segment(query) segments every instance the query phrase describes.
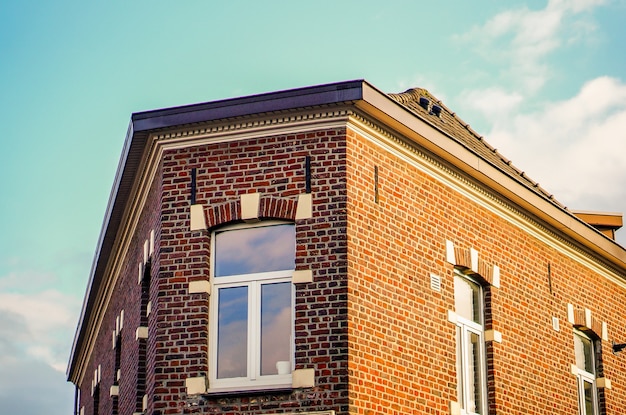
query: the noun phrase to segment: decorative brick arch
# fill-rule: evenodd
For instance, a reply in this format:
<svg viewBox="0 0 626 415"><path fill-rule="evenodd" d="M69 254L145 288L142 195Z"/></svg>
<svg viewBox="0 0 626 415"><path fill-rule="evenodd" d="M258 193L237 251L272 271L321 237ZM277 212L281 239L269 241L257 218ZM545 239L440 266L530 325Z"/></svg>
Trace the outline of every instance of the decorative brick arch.
<svg viewBox="0 0 626 415"><path fill-rule="evenodd" d="M603 336L603 326L602 321L595 317L591 313L584 309L575 309L573 313L573 319L572 324L578 329L583 331L588 334L593 334L597 339L601 339Z"/></svg>
<svg viewBox="0 0 626 415"><path fill-rule="evenodd" d="M297 199L293 199L279 198L271 196L265 196L261 198L259 212L259 219L272 219L295 220L297 205Z"/></svg>
<svg viewBox="0 0 626 415"><path fill-rule="evenodd" d="M499 287L499 268L479 257L477 252L472 253L472 249L454 246L453 251L453 265L473 271L472 274L477 275L487 283Z"/></svg>
<svg viewBox="0 0 626 415"><path fill-rule="evenodd" d="M292 221L296 219L296 214L298 202L298 198L281 198L269 195L262 195L259 202L257 220L277 219L288 220ZM233 222L242 221L242 215L241 198L236 198L217 205L212 205L205 209L207 220L207 229Z"/></svg>

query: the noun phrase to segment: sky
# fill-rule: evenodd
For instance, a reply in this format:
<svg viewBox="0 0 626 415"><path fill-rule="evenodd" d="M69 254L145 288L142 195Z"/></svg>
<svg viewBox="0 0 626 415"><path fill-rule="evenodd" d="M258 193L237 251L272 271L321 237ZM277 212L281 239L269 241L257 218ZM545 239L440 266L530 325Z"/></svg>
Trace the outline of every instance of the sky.
<svg viewBox="0 0 626 415"><path fill-rule="evenodd" d="M106 2L7 0L0 3L0 284L0 412L16 414L69 414L73 409L73 386L66 381L65 371L96 246L131 114L141 111L353 79L366 79L384 92L401 92L414 86L427 88L503 154L569 209L626 212L626 52L626 0L475 1L451 0L440 2L351 0L281 1L209 1L111 0ZM617 240L626 246L626 230L620 231Z"/></svg>

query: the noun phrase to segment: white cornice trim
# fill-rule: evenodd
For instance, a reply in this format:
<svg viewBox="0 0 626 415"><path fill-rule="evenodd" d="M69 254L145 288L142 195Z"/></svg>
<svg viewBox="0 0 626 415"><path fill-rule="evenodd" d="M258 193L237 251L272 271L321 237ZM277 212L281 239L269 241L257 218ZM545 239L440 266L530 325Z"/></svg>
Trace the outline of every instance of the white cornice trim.
<svg viewBox="0 0 626 415"><path fill-rule="evenodd" d="M422 151L416 146L412 146L394 135L375 126L363 117L355 114L350 117L348 128L359 134L372 143L405 161L416 168L457 191L464 196L546 244L591 270L623 288L626 288L626 282L623 277L604 266L597 260L549 230L513 206L466 179L463 175L449 168L429 154Z"/></svg>

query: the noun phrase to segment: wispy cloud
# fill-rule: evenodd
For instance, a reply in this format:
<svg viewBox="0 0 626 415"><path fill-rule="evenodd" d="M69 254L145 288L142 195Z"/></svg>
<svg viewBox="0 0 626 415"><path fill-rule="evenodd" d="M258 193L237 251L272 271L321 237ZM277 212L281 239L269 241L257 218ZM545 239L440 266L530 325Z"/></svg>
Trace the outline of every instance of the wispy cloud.
<svg viewBox="0 0 626 415"><path fill-rule="evenodd" d="M0 336L3 347L13 350L13 355L0 355L0 362L6 359L25 358L41 360L60 372L64 372L67 362L67 351L75 323L75 316L80 305L77 299L53 290L48 290L43 292L26 295L6 292L0 293L0 312L7 317L0 322Z"/></svg>
<svg viewBox="0 0 626 415"><path fill-rule="evenodd" d="M494 16L482 25L474 26L469 32L453 37L457 42L471 48L489 64L500 68L495 79L499 81L509 81L527 93L534 93L543 87L552 74L551 67L545 58L560 47L586 41L596 28L593 20L589 19L587 12L600 5L605 4L605 0L550 0L544 9L532 10L525 6L517 9L504 11Z"/></svg>
<svg viewBox="0 0 626 415"><path fill-rule="evenodd" d="M59 413L71 411L72 401L72 387L65 379L65 370L67 363L69 349L80 304L80 300L52 289L36 292L37 282L46 281L48 277L34 274L27 278L20 274L10 274L0 279L0 357L0 407L7 413L35 414L41 412L41 408L52 408ZM33 405L22 405L28 401Z"/></svg>
<svg viewBox="0 0 626 415"><path fill-rule="evenodd" d="M574 45L584 50L596 35L602 38L602 28L595 25L592 10L607 3L603 0L550 0L542 10L531 10L526 7L503 11L465 33L455 37L456 41L474 50L490 69L488 82L472 83L457 94L460 114L477 114L478 123L487 126L484 130L488 142L499 149L504 155L563 203L571 209L623 212L626 208L626 190L622 186L626 181L626 166L623 162L622 151L626 146L626 80L599 75L584 82L573 96L549 100L541 96L542 88L556 76L566 70L563 63L553 58L563 49ZM624 245L626 237L618 233L618 239Z"/></svg>
<svg viewBox="0 0 626 415"><path fill-rule="evenodd" d="M626 207L626 190L622 187L626 180L626 166L623 162L623 150L626 146L626 83L615 78L599 77L586 83L576 96L562 101L545 102L536 111L512 114L494 124L492 131L488 133L488 141L506 150L506 154L511 154L515 164L527 170L531 176L571 208L584 209L620 210Z"/></svg>

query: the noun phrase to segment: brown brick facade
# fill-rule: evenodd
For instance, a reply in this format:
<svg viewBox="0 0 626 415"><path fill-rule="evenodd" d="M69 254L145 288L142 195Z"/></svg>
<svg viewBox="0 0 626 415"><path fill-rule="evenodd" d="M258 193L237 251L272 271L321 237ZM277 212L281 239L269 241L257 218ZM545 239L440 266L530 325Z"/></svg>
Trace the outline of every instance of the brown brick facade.
<svg viewBox="0 0 626 415"><path fill-rule="evenodd" d="M454 265L446 262L446 241L454 241L457 265L469 266L469 247L475 249L485 261L496 265L500 268L501 288L490 288L491 323L502 335L503 343L489 342L487 352L490 365L489 405L492 413L518 414L527 413L573 414L578 412L576 381L570 369L574 362L573 326L584 324L584 308L591 309L593 330L601 337L601 322L608 323L610 339L622 333L624 312L621 306L626 300L625 286L612 283L439 182L350 131L348 135L348 158L349 368L350 409L354 414L449 413L449 401L456 401L455 326L448 321L447 310L454 310L452 278ZM623 357L611 353L611 342L601 340L604 375L615 384L626 384L626 362ZM626 405L626 396L614 388L605 392L607 414L618 414ZM429 273L442 276L442 292L434 292L430 286ZM379 203L374 198L374 167L378 170ZM568 322L568 303L575 306L575 324ZM553 330L551 317L559 318L560 331Z"/></svg>

